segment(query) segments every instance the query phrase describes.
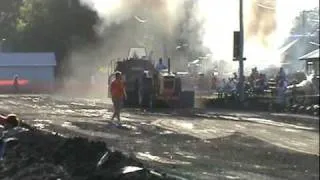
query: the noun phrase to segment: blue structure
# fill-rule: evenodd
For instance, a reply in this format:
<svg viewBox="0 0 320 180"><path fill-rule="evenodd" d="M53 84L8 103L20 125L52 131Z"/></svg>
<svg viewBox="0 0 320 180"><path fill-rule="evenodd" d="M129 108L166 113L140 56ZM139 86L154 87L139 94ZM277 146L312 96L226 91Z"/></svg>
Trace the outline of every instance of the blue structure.
<svg viewBox="0 0 320 180"><path fill-rule="evenodd" d="M56 64L55 53L0 53L0 92L12 92L13 88L13 80L15 76L18 76L18 81L19 91L24 92L46 92L54 90L55 81L55 77L54 72Z"/></svg>

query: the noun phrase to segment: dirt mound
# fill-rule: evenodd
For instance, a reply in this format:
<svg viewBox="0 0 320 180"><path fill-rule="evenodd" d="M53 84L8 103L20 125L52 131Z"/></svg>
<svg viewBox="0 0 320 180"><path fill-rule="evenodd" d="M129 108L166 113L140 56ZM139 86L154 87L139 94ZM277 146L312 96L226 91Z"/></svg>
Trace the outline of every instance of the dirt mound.
<svg viewBox="0 0 320 180"><path fill-rule="evenodd" d="M124 180L129 179L133 180L137 179L141 180L148 179L159 180L172 178L167 178L163 175L147 169L139 162L132 158L126 156L120 152L116 151L114 152L107 148L105 144L101 142L91 142L83 138L74 138L70 139L55 135L45 133L35 130L24 132L16 136L20 140L16 144L7 146L5 157L3 161L0 161L0 179L21 180L19 179L46 180L61 179L92 180L107 179ZM102 162L98 167L97 165L102 156L104 158Z"/></svg>

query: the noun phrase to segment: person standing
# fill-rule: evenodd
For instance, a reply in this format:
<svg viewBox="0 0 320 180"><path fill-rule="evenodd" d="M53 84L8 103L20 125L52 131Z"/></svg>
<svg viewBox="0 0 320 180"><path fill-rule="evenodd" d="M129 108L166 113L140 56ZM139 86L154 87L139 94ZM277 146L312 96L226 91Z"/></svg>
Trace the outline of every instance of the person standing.
<svg viewBox="0 0 320 180"><path fill-rule="evenodd" d="M220 84L219 87L220 85L219 95L217 95L221 98L222 98L226 97L227 91L228 90L227 85L226 79L223 79Z"/></svg>
<svg viewBox="0 0 320 180"><path fill-rule="evenodd" d="M167 69L167 68L163 63L162 57L161 59L160 57L158 64L156 65L156 69L159 71L161 71L165 69Z"/></svg>
<svg viewBox="0 0 320 180"><path fill-rule="evenodd" d="M13 87L16 94L17 93L19 92L19 77L16 73L16 75L14 75L13 83Z"/></svg>
<svg viewBox="0 0 320 180"><path fill-rule="evenodd" d="M281 67L278 73L277 78L277 83L280 83L282 81L286 81L287 79L286 74L283 68L284 67Z"/></svg>
<svg viewBox="0 0 320 180"><path fill-rule="evenodd" d="M121 72L116 72L115 74L115 78L112 82L110 86L110 90L112 98L113 106L114 111L111 120L114 120L115 117L117 117L119 123L120 121L120 114L121 108L123 101L126 97L126 93L124 84L121 78Z"/></svg>
<svg viewBox="0 0 320 180"><path fill-rule="evenodd" d="M284 111L286 104L286 96L285 98L286 85L285 81L280 81L277 87L277 93L276 102L277 106L276 110L277 112L281 112Z"/></svg>

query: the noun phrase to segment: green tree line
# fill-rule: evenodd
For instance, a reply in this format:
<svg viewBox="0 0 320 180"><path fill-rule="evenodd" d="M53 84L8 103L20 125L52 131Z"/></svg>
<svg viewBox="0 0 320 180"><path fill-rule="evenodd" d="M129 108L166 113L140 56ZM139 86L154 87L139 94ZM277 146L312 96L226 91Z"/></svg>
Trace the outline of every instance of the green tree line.
<svg viewBox="0 0 320 180"><path fill-rule="evenodd" d="M94 28L100 21L96 12L89 7L83 5L77 0L0 0L0 39L5 39L3 46L3 51L18 52L55 52L58 65L57 70L57 76L61 76L68 75L68 67L67 56L71 49L78 45L85 45L97 42L98 38Z"/></svg>

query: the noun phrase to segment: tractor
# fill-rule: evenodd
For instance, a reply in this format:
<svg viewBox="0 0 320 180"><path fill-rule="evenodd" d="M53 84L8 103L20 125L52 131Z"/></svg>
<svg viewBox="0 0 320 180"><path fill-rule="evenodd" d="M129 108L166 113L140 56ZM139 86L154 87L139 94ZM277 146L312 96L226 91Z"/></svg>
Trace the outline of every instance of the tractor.
<svg viewBox="0 0 320 180"><path fill-rule="evenodd" d="M155 108L162 106L177 108L192 108L194 105L194 91L182 91L181 79L174 73L170 72L170 58L168 61L169 68L161 71L157 71L151 60L146 55L146 50L143 48L131 48L129 52L128 58L117 62L114 72L119 71L122 73L122 78L125 84L127 96L126 100L124 102L124 107L132 107ZM109 85L114 77L114 73L109 76ZM140 55L137 53L132 51L136 51L140 53Z"/></svg>

